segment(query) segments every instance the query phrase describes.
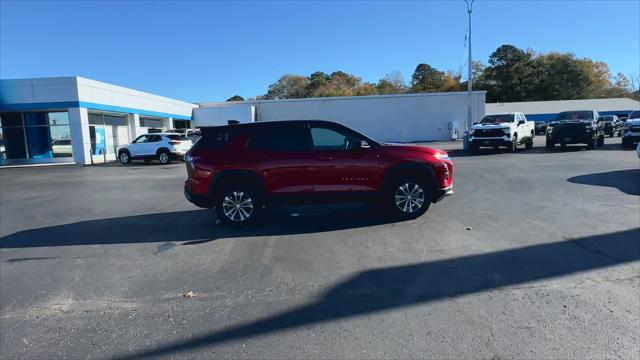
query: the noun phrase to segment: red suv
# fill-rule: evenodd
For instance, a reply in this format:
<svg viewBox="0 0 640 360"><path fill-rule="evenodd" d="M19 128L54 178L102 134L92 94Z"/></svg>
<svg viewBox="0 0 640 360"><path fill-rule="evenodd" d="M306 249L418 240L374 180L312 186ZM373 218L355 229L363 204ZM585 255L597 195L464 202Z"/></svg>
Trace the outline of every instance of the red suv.
<svg viewBox="0 0 640 360"><path fill-rule="evenodd" d="M400 219L416 218L426 212L430 205L453 193L453 164L446 152L422 146L381 143L342 125L326 121L273 121L203 128L202 136L185 156L188 178L185 182L185 197L195 205L205 208L215 208L220 222L227 225L245 225L255 222L266 207L280 205L352 202L377 202L393 216Z"/></svg>

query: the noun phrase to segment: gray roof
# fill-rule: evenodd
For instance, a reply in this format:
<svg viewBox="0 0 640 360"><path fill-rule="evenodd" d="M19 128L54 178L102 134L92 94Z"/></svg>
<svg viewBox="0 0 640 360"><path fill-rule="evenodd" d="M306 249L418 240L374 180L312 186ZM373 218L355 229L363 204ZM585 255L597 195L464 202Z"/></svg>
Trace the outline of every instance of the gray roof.
<svg viewBox="0 0 640 360"><path fill-rule="evenodd" d="M607 99L594 99L572 100L548 101L517 102L499 103L487 103L485 106L485 113L522 112L526 114L553 114L565 111L584 109L592 109L598 111L623 111L640 109L640 102L638 101L626 98L609 98Z"/></svg>

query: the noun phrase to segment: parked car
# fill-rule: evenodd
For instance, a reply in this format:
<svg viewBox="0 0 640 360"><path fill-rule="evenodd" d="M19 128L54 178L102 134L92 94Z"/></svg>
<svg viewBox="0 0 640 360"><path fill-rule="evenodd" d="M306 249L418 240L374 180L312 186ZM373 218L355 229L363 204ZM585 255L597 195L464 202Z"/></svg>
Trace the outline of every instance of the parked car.
<svg viewBox="0 0 640 360"><path fill-rule="evenodd" d="M495 148L502 147L506 147L508 151L513 152L517 150L517 146L524 143L527 149L532 148L535 135L535 127L533 121L528 121L523 113L519 112L511 113L486 115L479 123L473 125L469 132L469 144L471 152L477 152L480 147L491 147Z"/></svg>
<svg viewBox="0 0 640 360"><path fill-rule="evenodd" d="M445 151L422 146L381 143L342 125L326 121L293 121L261 122L203 128L203 136L186 155L187 178L184 188L186 198L198 207L215 208L218 218L223 225L242 226L254 223L260 216L265 208L278 205L347 202L372 202L380 205L396 218L403 219L415 218L426 212L430 205L453 193L453 164Z"/></svg>
<svg viewBox="0 0 640 360"><path fill-rule="evenodd" d="M623 128L622 147L632 147L633 144L640 142L640 110L633 110L624 124Z"/></svg>
<svg viewBox="0 0 640 360"><path fill-rule="evenodd" d="M191 148L192 144L191 140L187 139L184 135L172 133L155 133L138 136L132 143L119 147L117 151L118 158L122 164L127 164L134 160L140 159L148 163L156 159L162 164L167 164L176 159L183 159L186 152Z"/></svg>
<svg viewBox="0 0 640 360"><path fill-rule="evenodd" d="M53 156L56 157L71 157L72 155L72 149L71 140L69 139L60 139L52 141L52 148Z"/></svg>
<svg viewBox="0 0 640 360"><path fill-rule="evenodd" d="M548 124L546 135L546 149L553 150L556 144L560 144L564 148L568 144L586 144L588 149L594 149L603 146L604 142L604 122L600 120L597 111L591 110L579 110L575 111L567 111L559 113L554 120Z"/></svg>
<svg viewBox="0 0 640 360"><path fill-rule="evenodd" d="M622 136L622 130L623 124L616 115L608 115L600 117L604 123L604 129L605 135L610 135L608 136L614 137L617 135Z"/></svg>
<svg viewBox="0 0 640 360"><path fill-rule="evenodd" d="M180 134L185 136L194 143L201 137L201 129L183 128L181 129L171 129L167 130L167 133L175 133Z"/></svg>
<svg viewBox="0 0 640 360"><path fill-rule="evenodd" d="M547 124L545 121L535 121L535 133L538 134L544 134L546 130Z"/></svg>

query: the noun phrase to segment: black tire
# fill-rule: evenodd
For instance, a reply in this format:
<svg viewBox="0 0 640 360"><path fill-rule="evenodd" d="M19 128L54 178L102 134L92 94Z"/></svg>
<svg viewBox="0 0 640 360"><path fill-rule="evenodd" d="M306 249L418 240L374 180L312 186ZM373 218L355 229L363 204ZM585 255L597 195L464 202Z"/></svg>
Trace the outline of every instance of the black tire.
<svg viewBox="0 0 640 360"><path fill-rule="evenodd" d="M553 151L555 148L555 143L552 141L548 139L547 138L545 145L546 149L550 151Z"/></svg>
<svg viewBox="0 0 640 360"><path fill-rule="evenodd" d="M407 220L414 219L424 214L430 206L432 199L432 187L430 183L417 176L403 176L389 183L383 192L383 207L393 219L402 220ZM405 196L405 200L400 199L399 196Z"/></svg>
<svg viewBox="0 0 640 360"><path fill-rule="evenodd" d="M594 138L587 142L587 147L585 147L589 150L595 150L595 148L597 140L598 139Z"/></svg>
<svg viewBox="0 0 640 360"><path fill-rule="evenodd" d="M624 136L622 139L621 146L623 148L628 148L632 147L632 142L630 141L625 140Z"/></svg>
<svg viewBox="0 0 640 360"><path fill-rule="evenodd" d="M169 151L165 150L159 150L157 154L157 159L162 165L166 165L171 163L171 154Z"/></svg>
<svg viewBox="0 0 640 360"><path fill-rule="evenodd" d="M469 146L469 149L472 154L477 154L479 151L479 146L477 144L473 143L472 142Z"/></svg>
<svg viewBox="0 0 640 360"><path fill-rule="evenodd" d="M604 145L605 138L604 140L604 135L602 136L597 138L596 146L599 147L603 147Z"/></svg>
<svg viewBox="0 0 640 360"><path fill-rule="evenodd" d="M228 227L241 228L255 225L261 217L263 212L261 199L255 186L238 184L238 185L227 186L217 193L214 199L214 205L217 217L221 224ZM240 207L236 206L240 203Z"/></svg>
<svg viewBox="0 0 640 360"><path fill-rule="evenodd" d="M125 150L123 150L119 152L118 157L119 161L124 165L131 163L132 160L129 151Z"/></svg>
<svg viewBox="0 0 640 360"><path fill-rule="evenodd" d="M514 134L512 138L512 140L510 146L508 146L507 151L512 153L517 151L517 149L518 139L516 134Z"/></svg>
<svg viewBox="0 0 640 360"><path fill-rule="evenodd" d="M534 133L532 133L530 138L526 140L525 147L527 149L531 149L533 148L534 138L535 137Z"/></svg>

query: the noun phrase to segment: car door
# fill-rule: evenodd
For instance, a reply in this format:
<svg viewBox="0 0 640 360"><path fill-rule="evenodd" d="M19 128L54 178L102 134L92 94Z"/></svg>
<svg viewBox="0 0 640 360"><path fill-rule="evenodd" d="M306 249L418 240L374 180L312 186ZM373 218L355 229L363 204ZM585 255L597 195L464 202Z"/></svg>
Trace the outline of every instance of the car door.
<svg viewBox="0 0 640 360"><path fill-rule="evenodd" d="M141 156L143 153L143 148L148 138L148 135L141 135L136 138L127 148L129 151L132 157Z"/></svg>
<svg viewBox="0 0 640 360"><path fill-rule="evenodd" d="M309 194L313 191L312 182L313 173L310 173L311 158L311 143L307 123L302 122L291 124L265 124L253 130L247 147L251 161L255 165L255 170L261 174L268 192L276 196L283 195Z"/></svg>
<svg viewBox="0 0 640 360"><path fill-rule="evenodd" d="M332 124L312 123L309 128L313 145L314 165L312 169L314 185L314 193L366 192L375 190L375 186L378 182L382 172L377 159L377 154L374 148L360 146L361 142L366 140L356 133L346 128Z"/></svg>
<svg viewBox="0 0 640 360"><path fill-rule="evenodd" d="M148 135L147 139L143 146L142 147L142 155L145 156L155 156L157 150L161 144L159 144L163 141L162 136L158 135Z"/></svg>
<svg viewBox="0 0 640 360"><path fill-rule="evenodd" d="M517 125L517 129L518 139L520 142L524 138L529 136L529 132L527 128L526 121L523 115L519 113L515 113L515 120Z"/></svg>

